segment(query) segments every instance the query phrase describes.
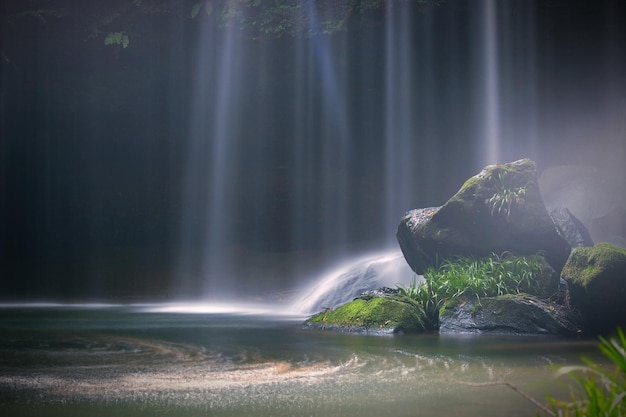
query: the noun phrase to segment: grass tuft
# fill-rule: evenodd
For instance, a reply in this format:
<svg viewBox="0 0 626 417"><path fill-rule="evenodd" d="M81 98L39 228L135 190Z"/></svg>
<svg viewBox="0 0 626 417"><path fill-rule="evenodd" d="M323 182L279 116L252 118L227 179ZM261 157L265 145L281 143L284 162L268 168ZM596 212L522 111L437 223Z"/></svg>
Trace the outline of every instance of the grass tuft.
<svg viewBox="0 0 626 417"><path fill-rule="evenodd" d="M539 256L526 257L500 256L493 254L489 258L477 259L470 257L458 257L453 260L445 260L439 265L429 268L424 274L424 282L418 282L414 278L408 287L398 286L399 292L417 302L423 309L432 328L438 327L439 310L445 301L463 296L476 297L480 303L480 297L487 297L535 291L538 287L537 278L541 276L543 264Z"/></svg>
<svg viewBox="0 0 626 417"><path fill-rule="evenodd" d="M616 338L607 339L600 337L600 350L610 361L614 365L612 369L608 369L586 358L582 358L587 366L574 366L564 367L559 370L559 376L568 375L575 381L576 385L570 392L570 400L559 400L549 395L547 397L551 411L548 415L563 417L581 417L585 416L620 417L626 416L626 337L622 329L618 328Z"/></svg>

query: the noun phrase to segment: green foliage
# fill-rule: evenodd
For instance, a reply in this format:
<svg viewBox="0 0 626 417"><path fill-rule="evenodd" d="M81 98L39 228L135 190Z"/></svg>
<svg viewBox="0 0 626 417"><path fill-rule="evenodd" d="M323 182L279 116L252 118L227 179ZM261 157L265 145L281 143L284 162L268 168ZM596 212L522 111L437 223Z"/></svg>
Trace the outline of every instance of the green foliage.
<svg viewBox="0 0 626 417"><path fill-rule="evenodd" d="M190 17L193 19L195 19L204 5L203 3L197 3L193 5L191 10Z"/></svg>
<svg viewBox="0 0 626 417"><path fill-rule="evenodd" d="M583 359L587 366L580 366L564 367L559 371L559 375L569 375L576 382L576 388L570 391L571 400L567 401L558 400L548 395L548 399L551 410L550 415L562 417L581 417L585 416L622 417L626 415L626 337L621 329L618 329L617 338L606 339L601 337L600 350L614 365L613 369L607 369L587 359Z"/></svg>
<svg viewBox="0 0 626 417"><path fill-rule="evenodd" d="M333 309L329 309L310 318L306 323L321 326L339 326L349 328L360 328L374 331L394 329L410 332L416 332L424 330L424 314L414 302L403 297L391 297L363 296Z"/></svg>
<svg viewBox="0 0 626 417"><path fill-rule="evenodd" d="M111 45L121 45L125 48L127 48L129 44L129 38L125 32L110 32L104 40L104 44L108 46Z"/></svg>
<svg viewBox="0 0 626 417"><path fill-rule="evenodd" d="M524 197L526 193L526 186L514 187L510 184L509 177L505 171L500 171L496 176L492 176L494 187L496 191L493 195L484 202L490 206L491 206L491 215L493 216L496 212L500 215L504 215L505 219L509 221L512 206L524 204Z"/></svg>
<svg viewBox="0 0 626 417"><path fill-rule="evenodd" d="M480 306L480 297L486 297L520 293L535 290L537 286L537 279L542 273L543 264L540 256L524 257L500 256L493 253L491 257L480 259L468 257L459 257L454 260L447 260L437 266L429 268L424 274L424 282L418 283L414 278L408 287L398 286L401 295L405 295L418 303L424 311L432 327L437 327L439 311L445 301L463 296L476 297Z"/></svg>
<svg viewBox="0 0 626 417"><path fill-rule="evenodd" d="M253 32L257 32L262 36L279 37L286 33L294 34L298 30L297 26L301 24L303 29L304 27L302 20L305 14L302 3L275 2L271 7L261 4L261 1L256 1L247 6L251 8L246 21L241 23L244 28L247 26Z"/></svg>
<svg viewBox="0 0 626 417"><path fill-rule="evenodd" d="M309 1L291 0L155 0L122 0L115 2L52 2L48 0L35 0L27 1L11 0L10 13L0 14L0 25L33 18L45 24L52 18L63 18L86 31L81 39L98 39L106 33L105 45L114 45L129 46L129 37L122 31L131 29L139 36L146 37L150 35L143 28L152 26L141 23L158 15L184 16L198 22L202 17L209 18L223 28L234 28L240 31L245 38L255 39L266 38L279 38L285 36L303 36L328 35L347 30L353 24L359 24L368 20L368 13L372 13L385 7L389 0L313 0ZM441 4L444 0L406 0L415 10L426 11Z"/></svg>
<svg viewBox="0 0 626 417"><path fill-rule="evenodd" d="M52 9L40 8L38 9L30 10L26 10L22 12L16 14L12 16L10 20L17 20L21 18L26 18L30 17L34 18L38 20L42 23L47 23L50 17L59 18L64 17L64 12L58 9Z"/></svg>
<svg viewBox="0 0 626 417"><path fill-rule="evenodd" d="M414 277L408 287L398 286L399 294L409 298L415 302L423 313L427 322L427 327L432 328L436 327L437 321L437 317L436 312L441 305L442 301L438 297L433 287L424 282L418 283Z"/></svg>
<svg viewBox="0 0 626 417"><path fill-rule="evenodd" d="M223 24L229 27L237 27L243 31L247 37L256 38L278 38L286 35L293 36L311 36L323 34L328 35L347 30L350 21L363 18L364 14L369 11L382 8L385 4L385 0L325 0L305 1L283 0L221 0L207 3L213 5L220 17ZM409 0L417 9L426 9L440 4L443 0ZM196 16L202 4L197 2L192 8L192 17Z"/></svg>

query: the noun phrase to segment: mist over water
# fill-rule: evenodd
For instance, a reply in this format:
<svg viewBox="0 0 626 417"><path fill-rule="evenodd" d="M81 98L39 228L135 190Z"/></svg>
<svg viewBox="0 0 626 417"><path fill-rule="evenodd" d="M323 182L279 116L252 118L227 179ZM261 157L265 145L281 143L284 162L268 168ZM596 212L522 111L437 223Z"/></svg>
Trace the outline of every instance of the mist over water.
<svg viewBox="0 0 626 417"><path fill-rule="evenodd" d="M180 255L182 267L195 244L206 249L198 273L204 283L198 288L195 276L182 293L195 289L209 297L235 293L236 265L244 260L234 243L254 238L261 250L287 250L294 253L315 249L322 265L341 262L355 243L365 238L380 241L382 252L396 247L395 228L403 212L426 202L425 191L433 193L431 181L442 181L433 162L442 149L439 143L457 135L453 131L462 129L486 151L468 155L463 164L471 166L500 161L499 143L500 137L497 8L494 2L485 2L483 14L477 13L467 42L439 32L440 27L454 26L457 11L449 18L420 15L411 2L389 2L385 5L382 25L362 38L348 32L327 36L319 33L320 12L311 2L301 9L315 34L279 43L252 45L248 39L239 37L233 28L217 33L217 17L205 19L198 44L195 72L199 82L193 92L190 139L184 199L184 225ZM443 126L448 116L458 111L458 101L485 109L478 121L465 120L457 126ZM465 48L479 57L471 63L479 74L475 75L448 68ZM446 82L458 76L468 85L452 91ZM295 276L302 275L296 254L290 273ZM266 233L278 239L278 249L263 240ZM452 57L439 57L440 49L450 50ZM446 90L446 99L438 104L435 97ZM452 162L460 157L452 148L448 153ZM470 91L474 79L479 80L476 91Z"/></svg>
<svg viewBox="0 0 626 417"><path fill-rule="evenodd" d="M362 240L378 241L381 253L396 248L395 231L400 216L409 209L441 204L469 177L485 165L529 157L544 165L556 150L538 148L546 129L554 129L552 114L538 115L551 97L542 90L551 86L550 72L560 71L558 61L550 62L551 52L542 51L537 28L540 11L534 2L500 2L485 0L471 8L454 2L426 12L405 1L386 3L378 26L322 36L319 25L325 11L310 2L299 10L311 24L313 34L275 43L252 44L229 29L215 35L216 20L205 19L197 50L196 69L200 83L193 93L190 146L187 178L207 178L186 184L185 222L189 225L181 234L183 261L190 241L206 248L199 274L204 283L199 290L208 297L236 292L230 277L237 276L236 264L246 261L235 245L250 245L262 251L287 251L293 254L285 271L298 282L305 274L298 264L314 250L321 265L333 265L358 254L351 247ZM569 126L556 143L566 143ZM196 276L189 285L197 288ZM206 201L198 205L198 195Z"/></svg>
<svg viewBox="0 0 626 417"><path fill-rule="evenodd" d="M388 0L380 7L350 15L339 30L327 32L343 0L286 2L298 6L295 20L309 25L281 35L248 36L253 15L243 6L233 22L222 19L216 1L193 2L197 15L192 19L185 2L111 1L129 14L116 15L106 2L62 2L78 13L53 13L58 2L45 2L45 9L29 10L34 2L3 1L0 18L0 415L223 416L331 416L534 415L538 409L501 383L504 379L540 399L560 390L553 378L558 365L579 365L581 354L597 360L595 341L547 338L449 337L432 334L368 337L302 329L306 316L343 303L367 289L408 284L415 276L402 257L394 237L398 221L408 209L441 205L485 165L528 157L537 162L543 196L549 207L567 206L589 227L599 217L625 208L626 118L626 7L618 1L485 0L424 2ZM626 227L620 237L619 218L594 235L626 245ZM104 45L107 31L128 35L129 45ZM278 3L225 1L230 6Z"/></svg>
<svg viewBox="0 0 626 417"><path fill-rule="evenodd" d="M150 43L132 39L129 48L64 47L62 25L45 27L59 37L44 36L40 26L9 27L12 37L4 37L2 137L2 183L1 264L3 275L14 277L1 283L5 298L83 298L220 299L244 297L285 298L285 292L309 288L337 265L396 250L395 229L402 214L413 208L441 205L485 165L528 157L535 160L540 174L560 165L601 167L600 177L618 185L602 188L602 210L577 200L575 214L590 219L624 203L612 197L623 182L626 156L624 125L625 74L623 6L614 1L561 5L546 1L448 1L429 7L402 0L350 17L342 31L323 33L336 10L316 2L303 2L296 18L309 23L307 30L279 37L250 37L236 24L225 24L218 13L201 12L195 19L165 16ZM555 192L561 185L551 183L544 197L551 205L572 204L573 198Z"/></svg>

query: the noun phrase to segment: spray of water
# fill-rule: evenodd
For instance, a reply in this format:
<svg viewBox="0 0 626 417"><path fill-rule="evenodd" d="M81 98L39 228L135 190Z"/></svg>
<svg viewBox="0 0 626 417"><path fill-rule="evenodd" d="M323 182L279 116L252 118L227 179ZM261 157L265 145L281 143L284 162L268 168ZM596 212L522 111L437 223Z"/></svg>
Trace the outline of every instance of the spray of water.
<svg viewBox="0 0 626 417"><path fill-rule="evenodd" d="M410 268L399 250L377 252L350 259L332 267L310 286L302 291L293 305L292 310L304 313L316 313L325 309L335 307L351 300L365 291L377 289L383 287L390 287L394 288L399 285L407 286L416 275Z"/></svg>

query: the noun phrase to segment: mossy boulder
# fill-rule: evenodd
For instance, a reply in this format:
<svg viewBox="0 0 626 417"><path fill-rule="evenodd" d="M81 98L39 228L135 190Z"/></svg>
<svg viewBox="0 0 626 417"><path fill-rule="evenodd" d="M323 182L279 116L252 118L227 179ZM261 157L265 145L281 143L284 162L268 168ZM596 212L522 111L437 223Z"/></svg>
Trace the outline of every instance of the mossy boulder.
<svg viewBox="0 0 626 417"><path fill-rule="evenodd" d="M571 335L577 333L581 326L581 321L579 316L574 310L538 297L525 294L512 294L494 297L483 297L479 299L466 297L450 300L439 311L440 329L440 334L489 334L512 335Z"/></svg>
<svg viewBox="0 0 626 417"><path fill-rule="evenodd" d="M559 233L544 204L538 187L535 163L527 158L511 163L487 166L481 172L467 180L456 194L440 208L418 209L407 213L402 219L398 227L397 238L406 260L416 273L421 274L438 260L459 256L486 257L493 253L499 254L510 252L520 255L529 255L543 252L554 271L560 272L572 248Z"/></svg>
<svg viewBox="0 0 626 417"><path fill-rule="evenodd" d="M572 305L579 309L583 316L590 331L601 333L613 331L618 326L626 326L626 249L614 246L607 243L599 243L592 247L579 247L574 249L564 267L561 276L569 283L570 297Z"/></svg>
<svg viewBox="0 0 626 417"><path fill-rule="evenodd" d="M392 295L381 296L366 294L336 308L322 312L305 321L304 327L318 329L352 333L379 334L415 333L425 331L425 317L423 311L410 298L396 294Z"/></svg>

